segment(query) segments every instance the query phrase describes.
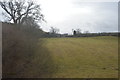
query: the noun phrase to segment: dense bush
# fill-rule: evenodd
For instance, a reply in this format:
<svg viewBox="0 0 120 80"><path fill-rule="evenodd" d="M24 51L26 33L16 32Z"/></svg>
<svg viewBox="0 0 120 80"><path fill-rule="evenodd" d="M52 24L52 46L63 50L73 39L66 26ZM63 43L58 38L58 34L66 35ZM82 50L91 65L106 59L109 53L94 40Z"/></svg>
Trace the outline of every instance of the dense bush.
<svg viewBox="0 0 120 80"><path fill-rule="evenodd" d="M3 26L3 30L2 35L3 35L2 39L3 41L2 54L2 64L3 62L2 69L2 77L5 78L33 78L38 77L36 78L43 77L50 77L55 70L56 68L54 64L53 60L48 50L44 47L42 45L44 41L40 39L44 33L41 29L36 28L28 26L23 26L7 23L3 23L2 28ZM38 43L39 40L39 45Z"/></svg>
<svg viewBox="0 0 120 80"><path fill-rule="evenodd" d="M34 48L36 44L37 38L36 36L32 36L27 34L22 30L18 29L19 28L12 24L3 23L3 39L2 37L3 41L2 39L3 43L3 53L2 51L3 55L2 53L3 65L3 77L7 77L5 76L10 77L16 75L16 73L21 73L19 72L23 71L23 67L25 67L25 63L26 64L30 61L31 57L35 54L33 54L34 52Z"/></svg>

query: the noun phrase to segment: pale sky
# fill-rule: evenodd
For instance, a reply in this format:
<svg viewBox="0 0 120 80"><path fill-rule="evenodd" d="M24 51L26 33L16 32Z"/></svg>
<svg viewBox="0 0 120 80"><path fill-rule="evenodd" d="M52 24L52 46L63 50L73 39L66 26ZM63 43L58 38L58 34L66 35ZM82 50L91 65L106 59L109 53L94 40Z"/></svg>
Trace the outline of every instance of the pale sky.
<svg viewBox="0 0 120 80"><path fill-rule="evenodd" d="M118 0L91 0L91 3L90 0L39 0L37 3L41 4L42 13L45 15L45 19L47 20L47 23L45 23L43 22L41 27L42 27L43 30L48 31L49 31L50 27L52 26L57 28L60 29L60 33L67 33L71 34L72 33L72 29L76 29L78 28L82 30L83 31L87 31L87 30L91 32L109 32L118 31Z"/></svg>
<svg viewBox="0 0 120 80"><path fill-rule="evenodd" d="M118 31L118 1L120 0L35 0L36 2L37 3L41 5L41 11L44 15L47 22L48 23L43 22L41 25L41 28L45 31L49 31L50 29L50 27L55 27L59 29L60 29L60 33L67 33L72 34L72 29L76 29L78 28L82 30L84 33L84 31L95 32L113 32Z"/></svg>

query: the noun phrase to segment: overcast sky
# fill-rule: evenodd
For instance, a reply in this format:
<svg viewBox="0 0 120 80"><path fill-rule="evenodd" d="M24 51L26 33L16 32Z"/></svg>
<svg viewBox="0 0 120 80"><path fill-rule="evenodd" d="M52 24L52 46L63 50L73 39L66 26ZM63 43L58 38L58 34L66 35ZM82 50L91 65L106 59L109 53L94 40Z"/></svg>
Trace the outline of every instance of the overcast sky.
<svg viewBox="0 0 120 80"><path fill-rule="evenodd" d="M76 29L78 28L82 30L82 31L97 32L109 32L118 31L118 0L91 0L91 3L90 0L36 0L37 3L41 5L42 12L45 16L45 21L46 19L47 23L43 22L41 26L42 29L46 31L49 31L50 27L55 27L59 29L60 29L60 33L67 33L71 34L72 33L72 29Z"/></svg>
<svg viewBox="0 0 120 80"><path fill-rule="evenodd" d="M108 32L117 31L118 29L118 4L117 0L110 0L102 2L102 0L94 0L90 2L90 0L89 1L88 3L88 0L39 0L38 4L39 3L41 4L42 12L45 16L45 18L47 21L47 23L42 23L42 26L43 30L48 31L50 31L49 30L51 26L56 27L60 29L60 33L72 33L72 29L76 29L78 28L82 30L83 31L87 31L87 30L91 32Z"/></svg>

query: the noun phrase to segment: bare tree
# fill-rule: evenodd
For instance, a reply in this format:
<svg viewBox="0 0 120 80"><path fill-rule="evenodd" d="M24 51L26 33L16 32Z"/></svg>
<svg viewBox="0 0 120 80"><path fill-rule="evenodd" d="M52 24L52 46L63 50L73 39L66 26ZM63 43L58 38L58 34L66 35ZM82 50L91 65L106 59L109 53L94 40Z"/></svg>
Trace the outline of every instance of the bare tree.
<svg viewBox="0 0 120 80"><path fill-rule="evenodd" d="M81 34L81 29L77 28L79 29L72 29L73 35L80 34Z"/></svg>
<svg viewBox="0 0 120 80"><path fill-rule="evenodd" d="M76 34L80 34L81 33L81 29L77 28L79 29L76 29Z"/></svg>
<svg viewBox="0 0 120 80"><path fill-rule="evenodd" d="M91 33L88 31L84 31L85 34Z"/></svg>
<svg viewBox="0 0 120 80"><path fill-rule="evenodd" d="M34 2L30 0L31 1L19 0L7 0L9 1L5 0L4 1L0 1L0 5L2 8L7 14L6 16L4 12L4 14L7 18L8 16L9 21L12 21L16 24L23 24L27 19L31 17L34 21L44 20L44 18L42 17L44 17L42 13L41 15L40 9L41 11L40 7L41 6L34 3Z"/></svg>
<svg viewBox="0 0 120 80"><path fill-rule="evenodd" d="M60 30L57 28L51 27L50 32L50 33L54 34L58 34Z"/></svg>

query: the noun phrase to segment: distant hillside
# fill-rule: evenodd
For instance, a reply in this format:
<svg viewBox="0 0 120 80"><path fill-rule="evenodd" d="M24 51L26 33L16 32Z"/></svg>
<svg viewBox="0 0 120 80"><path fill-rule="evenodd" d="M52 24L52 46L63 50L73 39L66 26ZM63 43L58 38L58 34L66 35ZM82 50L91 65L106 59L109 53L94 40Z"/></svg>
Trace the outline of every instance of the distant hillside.
<svg viewBox="0 0 120 80"><path fill-rule="evenodd" d="M118 36L119 33L117 32L102 32L100 33L84 33L73 35L74 38L74 36L77 37L89 37L102 36Z"/></svg>

